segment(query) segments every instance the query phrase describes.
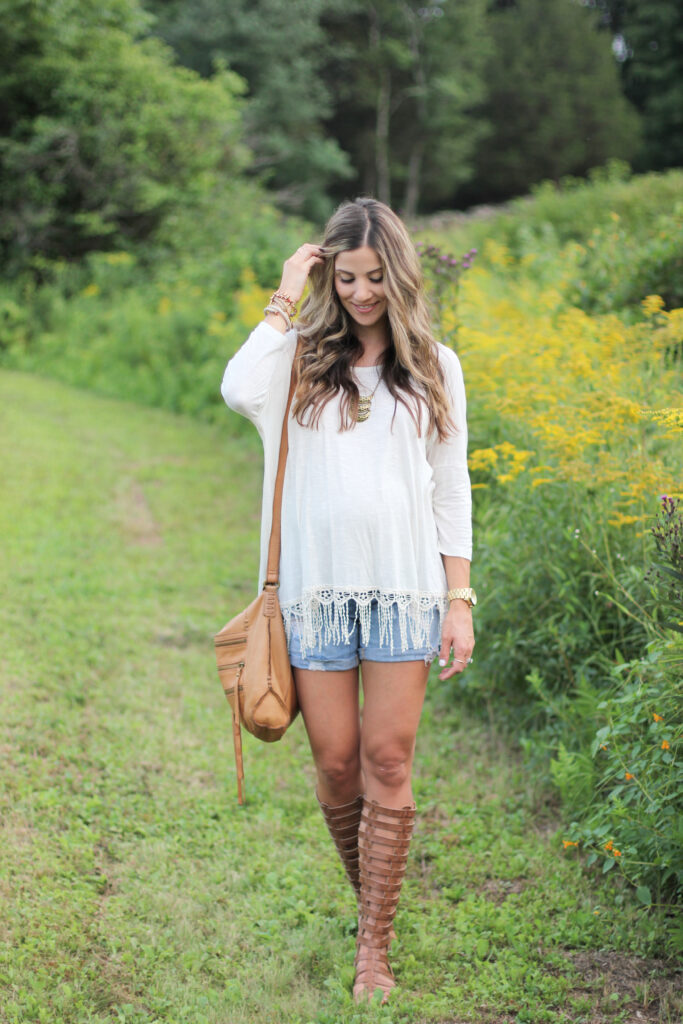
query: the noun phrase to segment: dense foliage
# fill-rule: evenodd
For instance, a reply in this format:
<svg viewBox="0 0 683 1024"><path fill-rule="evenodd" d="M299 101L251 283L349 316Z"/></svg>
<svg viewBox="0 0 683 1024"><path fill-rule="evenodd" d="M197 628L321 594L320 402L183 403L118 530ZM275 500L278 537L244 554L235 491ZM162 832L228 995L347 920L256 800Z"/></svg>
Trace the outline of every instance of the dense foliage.
<svg viewBox="0 0 683 1024"><path fill-rule="evenodd" d="M463 286L458 343L470 395L471 460L478 528L473 568L483 596L477 608L477 670L454 686L454 698L485 702L496 716L504 708L535 772L549 772L573 823L567 834L567 850L579 844L605 871L616 868L637 886L643 905L679 898L683 892L683 834L680 829L683 647L680 596L681 563L679 498L683 467L681 390L683 382L683 226L683 182L679 173L624 182L617 167L614 180L539 189L537 200L476 229L482 252Z"/></svg>
<svg viewBox="0 0 683 1024"><path fill-rule="evenodd" d="M638 169L675 167L683 164L683 6L676 0L581 0L585 5L598 9L603 26L613 37L616 54L619 60L624 93L641 115L643 130L642 145L635 159Z"/></svg>
<svg viewBox="0 0 683 1024"><path fill-rule="evenodd" d="M35 255L71 258L92 250L110 249L148 238L180 208L186 210L210 196L219 207L232 179L245 167L249 155L242 143L239 98L243 84L232 72L221 71L208 80L174 64L172 52L155 39L135 40L148 20L134 0L112 0L106 5L85 0L68 0L58 5L39 0L1 0L2 26L0 91L0 260L11 267L28 265Z"/></svg>
<svg viewBox="0 0 683 1024"><path fill-rule="evenodd" d="M477 115L492 127L476 148L473 194L493 199L524 193L531 183L570 174L582 174L612 158L631 159L638 147L640 129L637 114L622 94L618 68L604 34L596 31L594 19L581 5L563 0L519 0L513 5L502 8L488 17L494 44L486 68L486 101L477 109Z"/></svg>
<svg viewBox="0 0 683 1024"><path fill-rule="evenodd" d="M254 170L266 177L286 207L318 220L332 201L362 190L391 202L405 214L516 194L544 177L580 173L613 157L631 158L639 143L639 119L621 92L618 66L609 37L587 5L570 0L515 0L508 2L425 0L303 0L294 4L286 0L192 0L146 0L157 19L151 30L169 42L182 62L206 75L219 59L238 71L248 83L245 110L248 140L255 154Z"/></svg>
<svg viewBox="0 0 683 1024"><path fill-rule="evenodd" d="M193 0L192 4L177 0L151 0L147 5L155 17L153 31L170 44L183 64L208 77L222 61L247 81L249 94L244 110L244 136L254 156L249 171L267 185L279 204L320 221L330 213L329 191L333 184L352 177L348 155L326 129L325 123L333 111L332 94L320 75L328 56L329 43L321 24L321 18L332 5L330 0L307 0L293 4L290 0Z"/></svg>

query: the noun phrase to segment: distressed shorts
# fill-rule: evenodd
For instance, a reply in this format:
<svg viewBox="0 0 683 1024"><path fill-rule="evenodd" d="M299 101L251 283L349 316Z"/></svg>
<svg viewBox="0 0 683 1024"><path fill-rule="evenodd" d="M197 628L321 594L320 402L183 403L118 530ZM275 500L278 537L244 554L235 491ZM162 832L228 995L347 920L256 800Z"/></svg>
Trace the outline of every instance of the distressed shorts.
<svg viewBox="0 0 683 1024"><path fill-rule="evenodd" d="M397 662L423 660L428 665L438 655L441 643L440 616L437 606L432 610L428 646L413 645L410 627L408 627L408 648L402 652L401 647L398 605L394 604L391 609L391 633L393 646L385 634L380 645L379 606L377 600L372 600L370 608L370 629L366 644L362 645L361 628L357 615L356 600L348 599L349 620L352 624L351 633L337 641L324 642L320 637L317 647L304 655L301 651L301 631L298 619L292 619L288 646L290 661L293 667L312 670L340 671L355 667L363 660L379 662Z"/></svg>

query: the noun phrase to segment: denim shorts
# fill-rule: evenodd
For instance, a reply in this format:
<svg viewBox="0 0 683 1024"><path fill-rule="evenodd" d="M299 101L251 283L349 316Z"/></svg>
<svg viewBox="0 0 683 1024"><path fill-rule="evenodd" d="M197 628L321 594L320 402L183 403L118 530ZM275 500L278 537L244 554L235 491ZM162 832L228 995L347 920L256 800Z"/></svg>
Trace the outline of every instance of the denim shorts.
<svg viewBox="0 0 683 1024"><path fill-rule="evenodd" d="M317 647L304 655L301 650L300 631L297 619L292 620L288 645L290 660L293 667L312 670L340 671L355 667L363 660L382 662L397 662L423 660L428 665L439 654L441 641L439 608L432 608L429 632L429 643L426 647L414 645L409 625L407 631L408 647L405 651L401 650L399 610L395 602L391 609L390 636L393 636L393 646L389 641L385 631L380 645L380 614L377 600L372 601L370 607L370 629L366 644L362 644L361 627L357 614L357 607L354 598L348 601L349 620L352 629L349 634L336 641L325 642L320 638Z"/></svg>

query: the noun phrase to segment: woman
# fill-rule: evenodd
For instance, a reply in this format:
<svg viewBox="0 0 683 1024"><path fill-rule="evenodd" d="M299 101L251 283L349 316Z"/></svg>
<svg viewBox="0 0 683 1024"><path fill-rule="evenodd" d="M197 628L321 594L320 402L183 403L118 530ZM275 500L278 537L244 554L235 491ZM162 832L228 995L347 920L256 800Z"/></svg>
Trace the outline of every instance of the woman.
<svg viewBox="0 0 683 1024"><path fill-rule="evenodd" d="M299 702L317 770L317 799L359 902L354 998L361 1000L381 988L384 1002L395 983L387 956L415 818L411 779L415 742L431 660L438 655L442 680L464 670L474 647L471 607L477 599L468 584L471 553L471 501L466 459L467 432L464 385L457 355L432 338L418 257L403 223L386 205L367 197L342 204L327 224L323 245L304 243L284 264L281 282L265 310L265 318L227 366L221 390L227 404L253 421L263 439L265 460L260 582L264 583L275 473L291 369L296 350L298 380L288 423L289 445L282 505L280 599ZM294 330L291 321L307 282L310 290ZM364 695L362 719L359 708L359 661Z"/></svg>

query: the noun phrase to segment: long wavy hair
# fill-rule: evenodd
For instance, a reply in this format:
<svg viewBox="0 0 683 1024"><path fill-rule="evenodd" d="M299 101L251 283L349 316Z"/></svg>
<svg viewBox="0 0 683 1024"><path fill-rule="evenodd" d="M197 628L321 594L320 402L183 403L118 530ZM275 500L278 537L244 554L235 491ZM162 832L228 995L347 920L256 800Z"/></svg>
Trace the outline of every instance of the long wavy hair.
<svg viewBox="0 0 683 1024"><path fill-rule="evenodd" d="M310 270L308 295L302 306L296 326L301 343L298 364L298 381L293 403L293 414L300 424L312 427L318 426L323 407L342 389L340 430L350 429L355 425L360 392L350 370L364 350L354 331L353 321L339 301L334 283L336 254L368 246L376 251L381 261L388 313L389 343L381 362L383 379L396 404L401 401L413 416L419 435L422 429L422 408L427 407L429 431L436 430L441 441L454 431L443 374L438 360L436 340L433 336L424 292L422 272L416 250L402 221L388 206L372 198L362 197L341 204L329 220L322 242L327 259Z"/></svg>

